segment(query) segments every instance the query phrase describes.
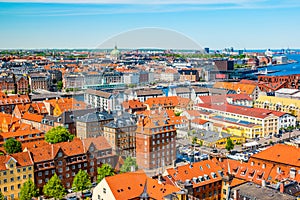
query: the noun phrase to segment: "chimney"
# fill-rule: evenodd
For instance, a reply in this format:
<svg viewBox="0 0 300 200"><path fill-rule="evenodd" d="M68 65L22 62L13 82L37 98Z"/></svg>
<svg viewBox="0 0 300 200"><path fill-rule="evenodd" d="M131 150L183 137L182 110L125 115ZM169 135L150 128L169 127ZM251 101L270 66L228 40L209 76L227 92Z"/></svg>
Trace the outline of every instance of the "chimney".
<svg viewBox="0 0 300 200"><path fill-rule="evenodd" d="M264 180L262 180L262 187L266 187L266 181Z"/></svg>
<svg viewBox="0 0 300 200"><path fill-rule="evenodd" d="M135 166L133 165L131 166L130 167L130 171L133 172L135 171Z"/></svg>
<svg viewBox="0 0 300 200"><path fill-rule="evenodd" d="M296 169L294 168L290 168L290 178L294 179L296 175Z"/></svg>
<svg viewBox="0 0 300 200"><path fill-rule="evenodd" d="M239 200L239 190L234 190L233 200L234 199L235 200Z"/></svg>
<svg viewBox="0 0 300 200"><path fill-rule="evenodd" d="M280 183L280 187L279 191L282 193L284 193L284 184L282 183Z"/></svg>

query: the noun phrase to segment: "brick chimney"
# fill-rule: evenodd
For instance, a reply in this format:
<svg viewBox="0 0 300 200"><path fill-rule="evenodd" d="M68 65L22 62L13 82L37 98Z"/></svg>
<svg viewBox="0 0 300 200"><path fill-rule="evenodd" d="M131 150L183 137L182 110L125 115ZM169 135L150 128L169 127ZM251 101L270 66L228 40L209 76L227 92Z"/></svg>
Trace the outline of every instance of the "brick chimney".
<svg viewBox="0 0 300 200"><path fill-rule="evenodd" d="M238 190L234 190L233 199L235 200L239 200L239 190L237 189Z"/></svg>

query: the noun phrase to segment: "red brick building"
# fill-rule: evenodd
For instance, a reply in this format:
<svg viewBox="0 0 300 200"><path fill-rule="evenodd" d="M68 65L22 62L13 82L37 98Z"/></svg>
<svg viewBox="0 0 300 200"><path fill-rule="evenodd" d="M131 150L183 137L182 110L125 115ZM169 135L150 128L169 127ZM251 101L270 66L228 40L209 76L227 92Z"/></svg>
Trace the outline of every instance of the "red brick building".
<svg viewBox="0 0 300 200"><path fill-rule="evenodd" d="M21 77L17 77L15 81L16 83L16 90L18 94L27 94L29 91L29 82L27 78L28 77L23 76Z"/></svg>
<svg viewBox="0 0 300 200"><path fill-rule="evenodd" d="M258 80L259 82L263 82L267 84L276 84L274 87L283 85L285 88L300 89L300 74L292 74L294 75L276 76L266 76L264 75L258 76ZM283 87L278 88L279 89Z"/></svg>
<svg viewBox="0 0 300 200"><path fill-rule="evenodd" d="M114 168L119 158L112 153L112 149L104 137L101 136L96 138L89 138L82 140L76 138L70 142L64 142L60 143L52 144L45 143L41 145L32 143L30 146L28 144L26 149L30 152L34 163L34 180L36 185L41 191L43 187L50 179L55 173L59 176L65 188L72 188L73 179L80 169L82 170L86 170L90 177L92 182L95 182L97 178L97 167L100 167L104 163L108 163Z"/></svg>
<svg viewBox="0 0 300 200"><path fill-rule="evenodd" d="M151 111L149 112L145 111L140 119L139 119L136 132L136 157L139 168L147 170L157 169L169 165L171 165L176 158L176 130L175 125L171 123L166 112L162 111Z"/></svg>

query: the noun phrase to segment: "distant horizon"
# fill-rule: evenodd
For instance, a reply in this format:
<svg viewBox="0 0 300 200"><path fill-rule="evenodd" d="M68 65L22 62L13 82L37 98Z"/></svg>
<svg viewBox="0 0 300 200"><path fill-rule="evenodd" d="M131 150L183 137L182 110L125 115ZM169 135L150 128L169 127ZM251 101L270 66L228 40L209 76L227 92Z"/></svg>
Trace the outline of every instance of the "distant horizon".
<svg viewBox="0 0 300 200"><path fill-rule="evenodd" d="M113 50L114 48L115 47L109 48L89 48L81 47L83 48L78 47L80 48L0 48L0 51L10 50L8 51L15 50ZM246 51L257 51L255 50L261 51L270 49L272 51L279 51L284 49L285 50L289 49L290 50L296 51L300 51L300 48L259 48L249 49L245 48L241 49L236 49L233 47L234 48L234 52L241 50ZM158 50L172 50L191 51L196 51L199 49L177 49L159 48L119 48L118 46L118 50L153 50L151 49ZM230 47L226 47L218 49L211 49L208 47L203 47L205 48L209 48L210 51L218 51L226 49L224 48L228 48Z"/></svg>

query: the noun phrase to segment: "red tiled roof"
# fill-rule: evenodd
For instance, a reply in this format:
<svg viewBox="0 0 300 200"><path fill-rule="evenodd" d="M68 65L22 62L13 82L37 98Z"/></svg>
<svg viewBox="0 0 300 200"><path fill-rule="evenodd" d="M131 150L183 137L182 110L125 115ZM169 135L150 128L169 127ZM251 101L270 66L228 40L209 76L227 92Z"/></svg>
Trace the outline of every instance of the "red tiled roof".
<svg viewBox="0 0 300 200"><path fill-rule="evenodd" d="M208 122L209 122L209 121L201 119L195 118L197 119L192 120L191 122L193 123L202 125Z"/></svg>
<svg viewBox="0 0 300 200"><path fill-rule="evenodd" d="M300 167L300 151L298 147L287 145L281 144L277 144L273 146L252 156L254 158L271 161L276 163L287 164L285 165Z"/></svg>
<svg viewBox="0 0 300 200"><path fill-rule="evenodd" d="M162 184L158 183L158 181L151 178L147 177L145 173L137 172L134 173L130 172L128 173L118 174L118 175L107 177L105 179L111 190L116 200L132 199L139 198L139 196L143 193L145 185L146 183L146 190L148 195L152 198L158 200L163 200L164 198L163 197L174 192L177 192L181 190L177 187L167 184Z"/></svg>
<svg viewBox="0 0 300 200"><path fill-rule="evenodd" d="M170 168L166 170L168 174L172 178L166 177L172 180L170 181L174 183L180 181L184 182L188 180L192 181L193 187L198 187L200 186L209 184L216 181L220 181L222 178L218 172L222 170L222 168L216 164L217 163L211 160L204 160L206 161L197 162L192 164L192 168L189 164L181 166L176 167L177 169L174 168ZM201 182L195 182L194 183L193 178L197 178L200 176L204 177L206 175L210 178L207 180L205 180ZM212 173L215 173L216 177L212 177Z"/></svg>
<svg viewBox="0 0 300 200"><path fill-rule="evenodd" d="M1 155L0 158L0 170L7 170L6 163L11 159L13 159L17 161L17 167L20 166L24 167L25 166L29 166L33 165L33 163L30 155L29 152L19 152L21 153L17 153L9 155Z"/></svg>
<svg viewBox="0 0 300 200"><path fill-rule="evenodd" d="M43 115L35 114L27 112L22 116L22 120L23 119L36 122L41 122L44 117Z"/></svg>
<svg viewBox="0 0 300 200"><path fill-rule="evenodd" d="M246 116L249 116L263 119L267 117L272 114L278 116L279 113L285 114L284 112L274 111L265 109L257 108L252 108L240 106L238 106L227 104L218 105L204 104L198 104L194 106L196 106L200 108L204 108L216 110L221 111L238 114Z"/></svg>

